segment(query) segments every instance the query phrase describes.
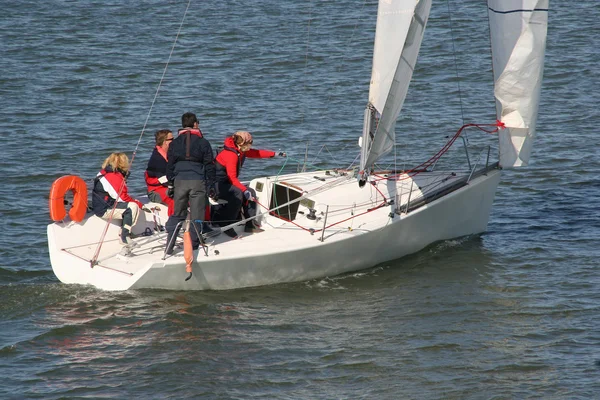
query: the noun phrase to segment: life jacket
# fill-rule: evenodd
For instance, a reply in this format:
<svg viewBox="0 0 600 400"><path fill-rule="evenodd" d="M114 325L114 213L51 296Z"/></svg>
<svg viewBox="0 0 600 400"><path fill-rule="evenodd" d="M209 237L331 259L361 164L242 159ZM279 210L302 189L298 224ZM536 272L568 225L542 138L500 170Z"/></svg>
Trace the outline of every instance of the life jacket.
<svg viewBox="0 0 600 400"><path fill-rule="evenodd" d="M103 215L108 208L112 207L115 201L104 188L100 180L104 176L110 171L104 170L100 171L98 175L94 178L93 182L92 199L92 207L95 214L99 216ZM106 169L110 169L109 165Z"/></svg>
<svg viewBox="0 0 600 400"><path fill-rule="evenodd" d="M102 216L106 210L113 206L117 200L110 195L104 188L100 180L110 173L118 173L122 175L124 180L128 175L119 170L114 171L109 165L106 168L100 171L93 181L92 200L92 204L93 212L98 216ZM119 189L113 187L115 191Z"/></svg>
<svg viewBox="0 0 600 400"><path fill-rule="evenodd" d="M235 147L229 146L225 144L222 151L227 151L231 152L235 154L237 158L236 171L236 177L239 177L240 172L244 163L246 156ZM229 182L229 177L227 176L226 167L219 160L218 154L215 160L216 172L216 178L217 182Z"/></svg>
<svg viewBox="0 0 600 400"><path fill-rule="evenodd" d="M190 152L191 144L191 135L196 135L203 139L203 134L199 129L189 128L184 128L178 131L178 135L186 135L184 139L185 143L185 149L186 151L185 156L185 160L195 162L201 162L201 160L195 157L191 156Z"/></svg>

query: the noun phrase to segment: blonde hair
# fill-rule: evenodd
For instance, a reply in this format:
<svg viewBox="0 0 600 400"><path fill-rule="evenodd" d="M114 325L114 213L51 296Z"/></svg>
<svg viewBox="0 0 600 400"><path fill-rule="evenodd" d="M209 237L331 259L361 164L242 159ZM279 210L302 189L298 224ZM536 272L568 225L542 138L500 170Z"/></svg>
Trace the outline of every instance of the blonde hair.
<svg viewBox="0 0 600 400"><path fill-rule="evenodd" d="M128 157L125 153L119 152L114 152L109 155L102 164L102 168L104 169L109 166L115 171L119 170L125 173L129 171L129 161Z"/></svg>

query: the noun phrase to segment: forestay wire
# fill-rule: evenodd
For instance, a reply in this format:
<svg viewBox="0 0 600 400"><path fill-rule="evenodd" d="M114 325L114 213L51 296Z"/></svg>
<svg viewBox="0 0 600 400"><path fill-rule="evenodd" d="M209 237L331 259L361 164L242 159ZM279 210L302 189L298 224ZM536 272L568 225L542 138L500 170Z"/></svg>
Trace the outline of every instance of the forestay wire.
<svg viewBox="0 0 600 400"><path fill-rule="evenodd" d="M173 53L185 20L188 11L192 0L189 0L177 33L173 44L167 61L164 68L163 73L159 82L155 95L153 99L148 113L141 132L137 143L132 155L132 158L130 164L130 169L133 162L136 154L147 126L149 119L163 82Z"/></svg>
<svg viewBox="0 0 600 400"><path fill-rule="evenodd" d="M463 102L461 87L460 82L461 84L461 79L459 73L456 47L454 35L453 26L452 14L449 0L447 0L448 15L450 31L451 35L451 42L452 44L454 64L457 81L457 87L459 99L461 115L463 125L465 125L465 120Z"/></svg>
<svg viewBox="0 0 600 400"><path fill-rule="evenodd" d="M309 57L311 46L311 26L313 19L313 2L310 0L309 5L308 18L307 35L304 70L304 82L303 89L306 96L307 90L307 76ZM336 80L328 91L328 100L324 102L325 106L320 114L319 120L329 117L329 107L336 88L338 84ZM355 20L355 23L349 38L346 42L346 46L342 46L342 48L348 48L354 41L355 33L360 22L360 17L364 8L368 1L369 0L364 0ZM342 58L337 67L336 72L337 76L347 64L347 57L346 53L342 53ZM303 112L301 118L301 124L304 123L305 116L307 113L307 107L305 103Z"/></svg>
<svg viewBox="0 0 600 400"><path fill-rule="evenodd" d="M151 114L159 94L160 89L164 80L171 59L180 34L188 11L192 0L188 0L188 2L179 27L168 58L149 110L133 153L131 159L129 166L130 171L148 123ZM110 215L108 219L94 255L90 263L91 267L96 265L98 257L105 239L108 229L112 220L115 209L118 203L118 199L114 204ZM125 185L125 181L124 179L118 192L118 198L120 197Z"/></svg>

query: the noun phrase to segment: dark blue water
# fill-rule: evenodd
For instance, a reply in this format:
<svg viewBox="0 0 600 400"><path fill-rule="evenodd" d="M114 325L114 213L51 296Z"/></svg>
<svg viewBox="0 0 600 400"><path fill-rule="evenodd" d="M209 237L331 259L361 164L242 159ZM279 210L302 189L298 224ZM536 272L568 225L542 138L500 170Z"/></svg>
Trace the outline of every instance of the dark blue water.
<svg viewBox="0 0 600 400"><path fill-rule="evenodd" d="M304 283L222 292L136 291L113 293L59 283L50 269L45 232L48 190L54 179L67 173L91 179L110 151L137 151L129 184L133 193L144 193L142 174L157 128L177 129L181 113L194 110L200 118L202 130L215 146L236 129L253 131L255 146L286 151L291 157L286 169L293 173L308 151L308 163L320 166L348 166L355 159L369 83L375 10L374 1L192 1L163 80L163 72L187 6L187 1L3 1L0 19L0 120L2 145L0 199L0 398L21 398L394 399L404 398L497 399L514 398L597 399L600 388L600 235L599 122L600 8L597 2L551 2L546 65L535 150L529 168L504 172L487 232L481 236L438 243L414 255L355 274ZM435 3L405 108L398 124L398 162L411 167L431 157L464 122L494 122L487 17L483 3L453 1ZM266 159L245 165L244 179L259 173L278 173L281 163ZM468 133L473 158L491 139L482 133ZM464 164L464 152L458 145L450 154Z"/></svg>

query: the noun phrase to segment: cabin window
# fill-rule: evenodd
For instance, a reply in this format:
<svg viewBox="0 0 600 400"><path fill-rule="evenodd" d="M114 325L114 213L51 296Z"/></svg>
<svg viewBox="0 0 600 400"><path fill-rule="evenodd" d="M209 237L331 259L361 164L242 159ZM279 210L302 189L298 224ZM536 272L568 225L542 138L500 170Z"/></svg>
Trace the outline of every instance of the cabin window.
<svg viewBox="0 0 600 400"><path fill-rule="evenodd" d="M274 184L269 208L273 209L279 205L285 204L298 199L302 196L302 192L286 185ZM273 211L272 215L289 220L295 220L300 203L301 202L295 202Z"/></svg>

